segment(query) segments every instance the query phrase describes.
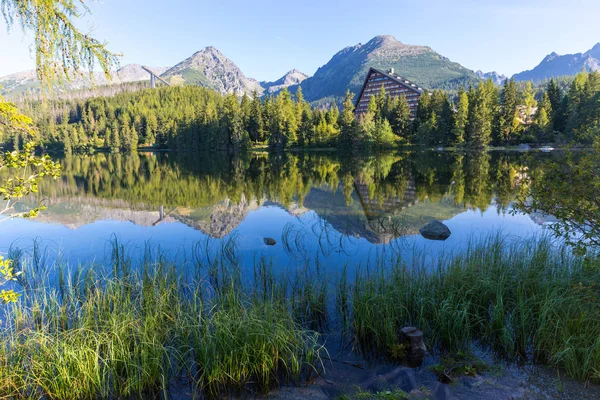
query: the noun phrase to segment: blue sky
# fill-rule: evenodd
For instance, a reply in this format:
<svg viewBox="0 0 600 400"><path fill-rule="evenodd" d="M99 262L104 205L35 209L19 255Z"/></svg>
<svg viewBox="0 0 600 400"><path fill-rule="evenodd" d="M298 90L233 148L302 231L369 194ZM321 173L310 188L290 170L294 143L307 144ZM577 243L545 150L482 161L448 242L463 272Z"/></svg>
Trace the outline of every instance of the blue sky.
<svg viewBox="0 0 600 400"><path fill-rule="evenodd" d="M425 45L472 70L497 71L508 75L535 67L549 52L555 51L561 54L586 51L600 40L597 22L600 17L600 0L454 0L404 1L312 0L294 1L256 0L252 1L230 0L195 1L191 0L105 0L90 4L92 15L86 15L80 24L83 29L108 42L110 49L123 54L122 64L135 62L152 66L170 66L188 57L205 46L214 45L239 66L246 75L261 80L275 80L291 69L296 68L311 75L343 47L365 42L379 34L391 34L404 43ZM7 34L3 21L0 25L0 76L32 68L34 64L30 52L30 39L17 28Z"/></svg>

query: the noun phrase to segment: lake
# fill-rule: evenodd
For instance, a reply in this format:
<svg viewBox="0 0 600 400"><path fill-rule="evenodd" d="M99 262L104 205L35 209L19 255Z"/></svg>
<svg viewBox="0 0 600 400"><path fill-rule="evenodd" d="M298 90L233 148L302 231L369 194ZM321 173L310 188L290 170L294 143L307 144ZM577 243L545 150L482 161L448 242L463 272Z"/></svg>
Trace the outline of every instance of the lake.
<svg viewBox="0 0 600 400"><path fill-rule="evenodd" d="M109 256L113 238L124 244L132 258L139 257L148 245L172 261L185 262L206 257L229 244L243 265L252 265L255 258L262 256L272 258L277 269L284 270L318 260L334 271L345 265L366 265L371 259L399 255L407 262L423 261L461 251L471 241L499 233L512 240L540 234L551 218L512 212L511 203L517 193L521 179L551 159L560 160L562 153L492 151L481 153L414 151L349 157L323 152L271 154L255 153L233 156L215 154L161 153L75 155L60 159L64 171L59 181L44 181L40 188L41 197L27 199L18 206L23 211L43 199L48 208L35 220L13 219L3 224L0 239L0 253L18 249L31 253L35 242L47 261L59 260L73 265L103 262ZM446 241L432 241L420 236L419 229L432 220L444 221L452 234ZM275 246L265 245L265 238L275 239Z"/></svg>
<svg viewBox="0 0 600 400"><path fill-rule="evenodd" d="M71 392L73 380L86 383L75 386L96 394L92 379L98 375L114 397L126 397L129 381L182 400L236 386L253 398L268 385L240 372L273 356L282 365L298 366L294 373L310 385L284 388L272 398L339 398L340 394L401 388L406 393L417 389L440 398L598 398L599 387L563 379L563 374L582 381L596 379L600 312L595 305L599 286L596 260L576 255L556 242L527 240L549 234L554 218L541 214L526 215L513 209L514 201L528 189L552 188L552 200L571 198L571 187L587 186L587 178L568 174L570 186L556 185L548 171L571 160L566 153L501 151L479 152L406 151L353 156L325 152L249 153L237 155L164 152L158 153L77 155L60 159L64 171L58 181L43 180L39 196L25 199L17 207L23 212L43 202L47 207L36 220L12 219L1 224L0 253L29 262L14 264L23 274L5 286L23 295L15 304L0 309L0 334L7 345L0 350L13 376L42 376ZM446 240L428 240L419 229L434 220L442 221L452 233ZM403 332L423 336L428 351L405 343ZM321 378L309 380L314 367L321 370ZM561 368L560 389L555 386L556 368ZM203 371L198 380L190 379L192 370ZM136 368L123 370L123 360ZM279 376L270 368L265 376ZM552 368L537 368L540 361Z"/></svg>

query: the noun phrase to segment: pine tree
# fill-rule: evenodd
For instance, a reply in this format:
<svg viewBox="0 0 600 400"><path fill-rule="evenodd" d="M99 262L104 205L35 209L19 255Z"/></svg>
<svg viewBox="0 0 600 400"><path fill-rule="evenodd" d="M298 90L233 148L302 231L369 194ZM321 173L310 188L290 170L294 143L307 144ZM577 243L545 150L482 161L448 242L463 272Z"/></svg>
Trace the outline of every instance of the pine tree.
<svg viewBox="0 0 600 400"><path fill-rule="evenodd" d="M72 154L73 150L72 135L72 130L67 127L63 127L63 145L64 153L67 154Z"/></svg>
<svg viewBox="0 0 600 400"><path fill-rule="evenodd" d="M349 148L354 147L354 143L357 135L357 126L354 113L355 108L354 106L353 99L354 95L348 90L346 93L343 105L343 109L339 118L340 136L339 140L342 147Z"/></svg>
<svg viewBox="0 0 600 400"><path fill-rule="evenodd" d="M461 86L457 95L458 100L456 106L456 112L453 119L452 134L452 144L457 145L462 145L465 141L465 130L468 122L469 110L469 98L466 92L462 86Z"/></svg>
<svg viewBox="0 0 600 400"><path fill-rule="evenodd" d="M401 137L407 139L409 135L409 131L411 122L411 113L409 104L405 96L402 94L396 98L394 102L394 107L392 111L391 125L393 131L396 136Z"/></svg>
<svg viewBox="0 0 600 400"><path fill-rule="evenodd" d="M121 135L119 127L117 121L115 120L112 128L110 131L111 135L109 140L110 148L111 152L119 152L121 148Z"/></svg>
<svg viewBox="0 0 600 400"><path fill-rule="evenodd" d="M227 142L229 148L238 149L247 147L248 143L248 138L247 134L244 130L242 115L237 97L233 94L229 94L224 98L223 113L223 126L226 131Z"/></svg>
<svg viewBox="0 0 600 400"><path fill-rule="evenodd" d="M121 140L121 149L126 152L131 152L133 147L132 141L131 128L127 125L123 125L120 130L121 136L120 134Z"/></svg>
<svg viewBox="0 0 600 400"><path fill-rule="evenodd" d="M375 126L373 132L371 136L373 143L376 147L384 148L393 146L395 141L395 136L392 130L392 127L387 119L381 118L375 122Z"/></svg>
<svg viewBox="0 0 600 400"><path fill-rule="evenodd" d="M415 133L419 130L420 126L424 124L429 120L431 112L431 97L428 92L424 92L419 98L416 112L414 121L413 121Z"/></svg>
<svg viewBox="0 0 600 400"><path fill-rule="evenodd" d="M513 141L519 125L518 114L518 91L514 79L507 79L504 84L504 87L501 96L501 103L499 117L499 125L497 141L498 144L505 145Z"/></svg>
<svg viewBox="0 0 600 400"><path fill-rule="evenodd" d="M382 83L380 90L377 96L375 97L376 109L374 117L375 120L379 120L386 117L385 111L386 109L386 105L388 97L386 93L385 87Z"/></svg>
<svg viewBox="0 0 600 400"><path fill-rule="evenodd" d="M492 124L491 112L488 103L488 93L486 93L486 88L484 84L479 84L475 90L470 89L469 94L469 116L466 131L466 142L467 146L475 148L483 148L489 145L491 140Z"/></svg>
<svg viewBox="0 0 600 400"><path fill-rule="evenodd" d="M131 138L131 151L133 152L137 151L139 142L139 136L135 127L132 127L130 132Z"/></svg>
<svg viewBox="0 0 600 400"><path fill-rule="evenodd" d="M149 145L153 145L156 139L156 134L158 130L158 121L156 116L153 112L149 115L145 117L145 124L144 135L142 141L142 143Z"/></svg>
<svg viewBox="0 0 600 400"><path fill-rule="evenodd" d="M334 102L328 110L326 114L326 119L327 123L336 129L337 129L337 125L339 117L339 110L335 102Z"/></svg>
<svg viewBox="0 0 600 400"><path fill-rule="evenodd" d="M371 96L367 109L366 113L362 114L359 123L359 141L363 141L363 143L368 143L372 141L375 135L376 125L377 107L377 101L375 96Z"/></svg>
<svg viewBox="0 0 600 400"><path fill-rule="evenodd" d="M105 132L104 133L104 139L103 144L105 148L110 149L112 148L112 132L110 128L106 128Z"/></svg>
<svg viewBox="0 0 600 400"><path fill-rule="evenodd" d="M548 93L544 93L542 101L539 104L535 117L535 126L538 133L540 135L543 137L545 133L547 133L550 126L550 119L549 115L551 114L551 104Z"/></svg>
<svg viewBox="0 0 600 400"><path fill-rule="evenodd" d="M532 83L531 82L527 82L524 90L522 96L522 102L524 106L524 114L525 112L524 120L527 125L531 122L531 118L537 105L537 101L535 99L535 95Z"/></svg>
<svg viewBox="0 0 600 400"><path fill-rule="evenodd" d="M249 136L250 140L256 143L264 141L264 128L262 104L257 92L255 91L252 96L253 98L250 107L247 125L247 129Z"/></svg>

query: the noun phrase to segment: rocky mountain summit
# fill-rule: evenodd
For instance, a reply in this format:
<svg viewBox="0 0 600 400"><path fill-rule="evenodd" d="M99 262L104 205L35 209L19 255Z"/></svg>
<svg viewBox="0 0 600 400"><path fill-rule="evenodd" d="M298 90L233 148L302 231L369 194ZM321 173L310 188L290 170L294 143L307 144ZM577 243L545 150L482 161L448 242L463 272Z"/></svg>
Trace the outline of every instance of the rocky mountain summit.
<svg viewBox="0 0 600 400"><path fill-rule="evenodd" d="M300 84L305 80L310 77L297 69L293 69L285 74L283 77L276 81L272 82L261 82L261 86L269 93L274 93L284 88Z"/></svg>
<svg viewBox="0 0 600 400"><path fill-rule="evenodd" d="M239 95L256 91L262 93L263 89L258 81L246 77L237 65L215 48L210 46L195 53L190 57L166 71L162 76L173 85L183 84L188 85L197 85L210 88L223 94L232 93Z"/></svg>
<svg viewBox="0 0 600 400"><path fill-rule="evenodd" d="M499 73L495 71L484 73L483 71L479 70L475 72L475 73L477 77L483 80L487 80L490 79L497 85L503 85L506 80L508 79L506 75L502 74L499 74Z"/></svg>

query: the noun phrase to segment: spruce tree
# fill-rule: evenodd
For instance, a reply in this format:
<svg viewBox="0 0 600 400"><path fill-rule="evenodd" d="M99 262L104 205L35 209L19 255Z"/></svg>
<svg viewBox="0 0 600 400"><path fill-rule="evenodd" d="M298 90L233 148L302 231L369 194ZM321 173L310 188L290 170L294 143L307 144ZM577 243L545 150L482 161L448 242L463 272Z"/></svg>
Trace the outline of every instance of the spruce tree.
<svg viewBox="0 0 600 400"><path fill-rule="evenodd" d="M255 142L255 143L264 141L264 128L262 104L261 100L256 91L253 94L253 98L251 103L249 112L247 129L251 141Z"/></svg>
<svg viewBox="0 0 600 400"><path fill-rule="evenodd" d="M529 124L535 108L537 106L537 102L535 99L535 94L532 83L528 81L523 92L522 97L522 103L524 106L524 120L526 124Z"/></svg>
<svg viewBox="0 0 600 400"><path fill-rule="evenodd" d="M393 132L397 136L408 140L411 121L410 117L411 117L410 107L408 102L405 96L402 94L396 98L394 102L394 107L392 111L391 125Z"/></svg>
<svg viewBox="0 0 600 400"><path fill-rule="evenodd" d="M469 110L469 98L466 92L462 86L461 86L457 95L456 112L453 119L452 134L452 145L462 145L465 141L465 130L468 122Z"/></svg>
<svg viewBox="0 0 600 400"><path fill-rule="evenodd" d="M501 96L501 102L499 116L499 128L498 132L497 143L501 145L505 145L511 143L514 139L519 126L518 113L518 107L519 97L517 87L514 79L507 79L504 84L504 87Z"/></svg>
<svg viewBox="0 0 600 400"><path fill-rule="evenodd" d="M551 104L548 93L544 93L542 101L539 104L535 117L535 127L539 137L543 140L548 138L546 135L548 132L550 125Z"/></svg>
<svg viewBox="0 0 600 400"><path fill-rule="evenodd" d="M480 83L475 90L470 89L469 96L469 116L466 131L466 145L473 148L483 148L489 145L491 140L492 124L491 112L488 103L488 95L485 85Z"/></svg>
<svg viewBox="0 0 600 400"><path fill-rule="evenodd" d="M414 121L413 121L415 133L419 130L420 126L428 122L431 112L431 97L428 92L424 92L419 98L416 112Z"/></svg>
<svg viewBox="0 0 600 400"><path fill-rule="evenodd" d="M357 126L354 113L355 108L354 106L353 99L354 95L348 90L346 93L343 105L343 109L339 118L340 136L339 140L342 147L347 148L353 147L357 132Z"/></svg>

